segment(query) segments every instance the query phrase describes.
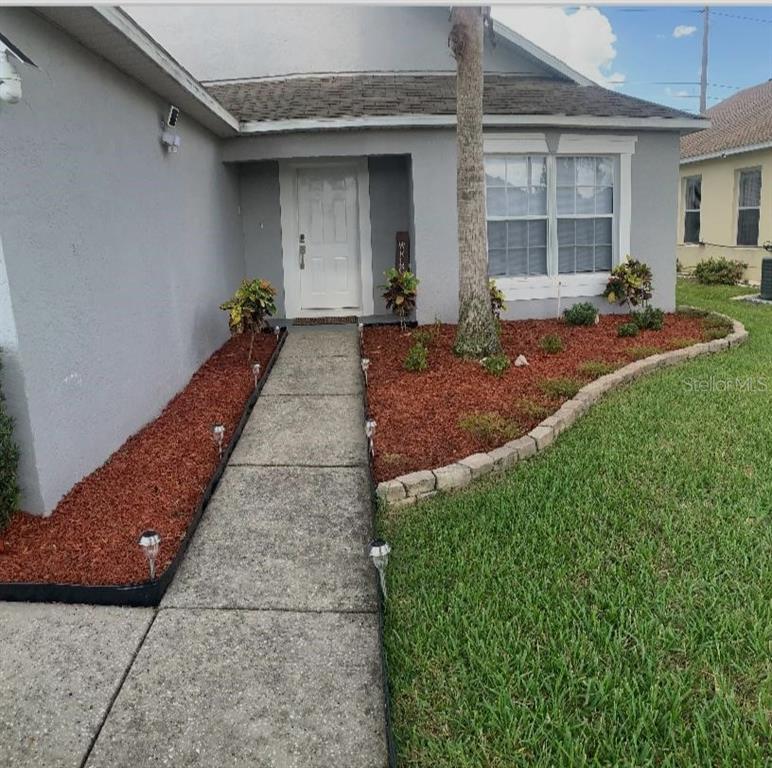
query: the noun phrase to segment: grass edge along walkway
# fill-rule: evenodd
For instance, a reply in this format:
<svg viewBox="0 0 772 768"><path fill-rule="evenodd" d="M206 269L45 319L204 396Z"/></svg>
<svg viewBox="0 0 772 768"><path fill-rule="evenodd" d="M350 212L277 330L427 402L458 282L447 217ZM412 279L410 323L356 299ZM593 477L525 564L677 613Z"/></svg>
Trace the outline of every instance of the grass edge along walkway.
<svg viewBox="0 0 772 768"><path fill-rule="evenodd" d="M743 321L751 336L746 346L650 375L608 396L543 455L519 465L505 476L380 517L381 531L392 543L385 639L389 665L393 720L400 766L621 766L768 765L772 748L772 581L769 563L772 550L772 308L728 300L744 290L679 283L679 303L717 310Z"/></svg>

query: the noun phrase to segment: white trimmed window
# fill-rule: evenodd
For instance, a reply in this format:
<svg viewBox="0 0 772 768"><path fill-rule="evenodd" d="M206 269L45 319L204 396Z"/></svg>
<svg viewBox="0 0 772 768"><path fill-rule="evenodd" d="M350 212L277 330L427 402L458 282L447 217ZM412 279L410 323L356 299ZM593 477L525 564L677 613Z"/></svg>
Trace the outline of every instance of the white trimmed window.
<svg viewBox="0 0 772 768"><path fill-rule="evenodd" d="M696 244L700 242L701 214L701 176L694 176L686 177L684 185L685 198L684 199L684 243Z"/></svg>
<svg viewBox="0 0 772 768"><path fill-rule="evenodd" d="M506 276L523 277L535 275L547 275L548 220L547 211L547 171L546 156L523 156L495 156L487 158L485 163L486 179L489 275L496 277Z"/></svg>
<svg viewBox="0 0 772 768"><path fill-rule="evenodd" d="M571 274L593 272L609 272L612 267L613 250L614 184L614 161L612 157L578 156L557 157L557 203L558 274Z"/></svg>
<svg viewBox="0 0 772 768"><path fill-rule="evenodd" d="M508 300L600 295L605 287L610 270L630 251L631 171L637 137L629 134L617 135L561 133L549 142L545 133L491 131L484 135L489 271Z"/></svg>
<svg viewBox="0 0 772 768"><path fill-rule="evenodd" d="M738 187L737 245L758 246L761 193L761 168L743 170L739 172Z"/></svg>

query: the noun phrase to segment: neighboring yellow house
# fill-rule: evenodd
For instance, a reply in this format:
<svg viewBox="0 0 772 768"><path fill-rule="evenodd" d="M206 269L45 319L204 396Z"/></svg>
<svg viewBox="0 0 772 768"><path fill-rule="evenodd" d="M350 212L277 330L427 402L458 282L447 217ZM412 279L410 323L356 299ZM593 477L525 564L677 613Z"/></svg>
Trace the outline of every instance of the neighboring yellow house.
<svg viewBox="0 0 772 768"><path fill-rule="evenodd" d="M772 80L737 93L706 111L713 127L682 137L681 143L678 243L677 256L683 268L689 269L706 258L721 257L748 263L745 279L759 283L761 258L772 255L764 246L772 252Z"/></svg>

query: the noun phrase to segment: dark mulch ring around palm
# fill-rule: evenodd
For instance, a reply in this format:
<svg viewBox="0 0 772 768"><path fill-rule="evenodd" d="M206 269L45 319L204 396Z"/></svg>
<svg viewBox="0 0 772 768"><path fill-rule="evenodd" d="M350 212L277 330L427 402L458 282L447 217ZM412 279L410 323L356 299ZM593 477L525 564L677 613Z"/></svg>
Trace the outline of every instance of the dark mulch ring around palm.
<svg viewBox="0 0 772 768"><path fill-rule="evenodd" d="M633 337L618 337L618 326L631 321L629 315L602 315L597 326L571 326L558 319L502 322L502 346L513 364L518 355L526 356L529 366L510 367L499 377L488 373L479 361L458 359L451 350L457 326L436 324L405 332L397 326L372 326L364 329L364 355L370 359L368 374L368 399L371 417L376 420L374 471L378 483L416 470L437 468L479 451L487 451L526 433L558 408L582 385L634 360L703 341L715 330L704 318L678 313L667 314L661 331L646 330ZM404 359L417 333L428 345L428 370L421 372L405 371ZM556 353L545 351L544 337L560 336L562 351Z"/></svg>
<svg viewBox="0 0 772 768"><path fill-rule="evenodd" d="M137 542L142 530L153 529L160 533L161 544L156 567L157 577L170 565L184 538L193 514L219 464L219 452L212 435L212 424L224 424L226 446L232 437L255 385L252 364L259 360L264 373L277 341L273 334L260 334L255 338L252 359L248 361L249 335L232 337L201 366L182 391L170 401L159 416L131 437L99 468L75 485L62 499L50 517L42 518L18 512L0 535L0 582L22 582L94 585L128 585L148 581L148 566Z"/></svg>

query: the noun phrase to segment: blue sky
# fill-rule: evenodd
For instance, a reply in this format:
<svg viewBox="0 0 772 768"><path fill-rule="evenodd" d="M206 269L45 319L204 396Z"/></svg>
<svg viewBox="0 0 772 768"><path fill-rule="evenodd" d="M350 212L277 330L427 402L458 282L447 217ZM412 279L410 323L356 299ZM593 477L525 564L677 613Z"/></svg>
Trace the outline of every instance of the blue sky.
<svg viewBox="0 0 772 768"><path fill-rule="evenodd" d="M626 8L601 6L599 10L607 17L617 38L615 45L617 54L613 61L613 70L625 76L622 92L692 111L698 110L699 80L702 31L702 16L695 7ZM772 78L772 8L768 6L711 6L709 29L708 107L743 88ZM692 33L674 37L674 31L678 26L698 28ZM747 19L764 19L767 23Z"/></svg>
<svg viewBox="0 0 772 768"><path fill-rule="evenodd" d="M699 6L502 6L493 6L493 16L603 85L612 85L625 93L656 101L688 111L698 111L699 77L703 17ZM711 6L710 22L708 83L708 107L742 88L772 79L772 6L736 6Z"/></svg>

